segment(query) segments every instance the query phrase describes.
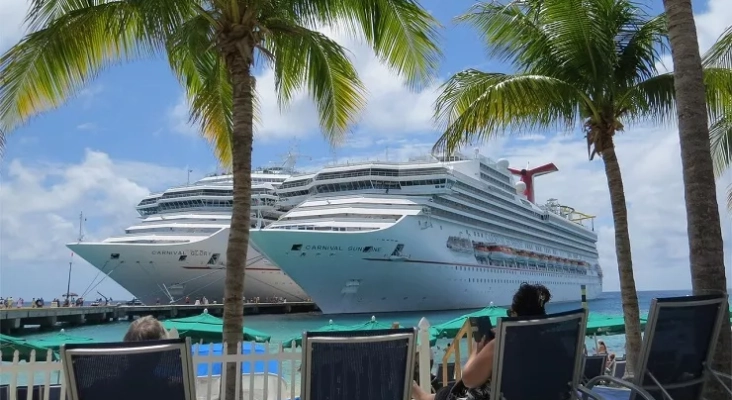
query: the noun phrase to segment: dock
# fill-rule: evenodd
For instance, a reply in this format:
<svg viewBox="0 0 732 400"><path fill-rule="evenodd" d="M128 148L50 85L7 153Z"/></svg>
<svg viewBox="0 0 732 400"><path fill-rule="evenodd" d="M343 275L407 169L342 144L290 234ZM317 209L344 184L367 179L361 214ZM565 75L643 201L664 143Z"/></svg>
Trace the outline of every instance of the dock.
<svg viewBox="0 0 732 400"><path fill-rule="evenodd" d="M70 307L16 308L0 309L0 333L16 333L26 327L37 326L43 329L52 329L58 325L77 326L88 324L99 324L123 320L131 320L140 316L151 315L159 319L166 319L196 315L206 310L211 314L219 317L223 316L224 304L188 305L145 305L139 306L117 305ZM244 315L305 313L319 311L314 302L289 302L285 303L244 303Z"/></svg>

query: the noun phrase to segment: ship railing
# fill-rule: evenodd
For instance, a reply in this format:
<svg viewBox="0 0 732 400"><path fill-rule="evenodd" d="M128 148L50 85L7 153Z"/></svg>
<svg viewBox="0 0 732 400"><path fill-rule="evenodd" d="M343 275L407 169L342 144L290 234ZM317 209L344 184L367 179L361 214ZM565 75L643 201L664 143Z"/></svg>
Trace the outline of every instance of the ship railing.
<svg viewBox="0 0 732 400"><path fill-rule="evenodd" d="M237 343L237 354L225 355L213 350L214 346L201 342L192 349L194 369L196 376L196 400L227 400L220 384L226 377L226 369L222 364L230 362L237 364L237 386L242 389L233 400L276 400L294 399L300 396L301 386L301 368L303 356L302 350L296 340L288 343L259 343L249 342ZM9 362L3 362L0 368L0 394L4 400L67 400L67 384L64 378L62 361L58 361L57 352L50 349L45 352L33 350L30 353L6 350L0 351L0 358ZM422 388L429 391L430 385L430 324L424 317L419 324L419 340L416 360L420 372L419 383ZM176 337L178 332L170 331L169 336ZM209 351L202 352L200 348L205 348ZM244 373L245 369L254 373ZM220 347L226 349L225 343Z"/></svg>

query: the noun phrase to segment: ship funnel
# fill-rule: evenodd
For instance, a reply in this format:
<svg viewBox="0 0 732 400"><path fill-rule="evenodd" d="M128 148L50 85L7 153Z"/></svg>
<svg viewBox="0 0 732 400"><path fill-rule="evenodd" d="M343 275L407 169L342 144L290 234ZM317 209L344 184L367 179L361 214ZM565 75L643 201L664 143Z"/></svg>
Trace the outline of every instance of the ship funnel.
<svg viewBox="0 0 732 400"><path fill-rule="evenodd" d="M543 175L558 171L558 168L553 163L549 163L530 169L525 169L507 168L512 174L520 176L520 181L525 184L524 194L530 202L535 203L535 196L533 182L534 177Z"/></svg>

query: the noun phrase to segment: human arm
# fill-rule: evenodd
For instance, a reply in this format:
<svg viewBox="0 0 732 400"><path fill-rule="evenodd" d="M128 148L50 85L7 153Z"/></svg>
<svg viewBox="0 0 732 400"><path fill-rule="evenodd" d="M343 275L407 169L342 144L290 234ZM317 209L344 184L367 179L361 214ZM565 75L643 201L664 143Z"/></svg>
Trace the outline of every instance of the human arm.
<svg viewBox="0 0 732 400"><path fill-rule="evenodd" d="M464 385L469 388L473 388L481 386L491 378L492 374L494 352L495 350L495 340L492 340L483 346L476 346L477 350L467 361L462 371L461 379Z"/></svg>

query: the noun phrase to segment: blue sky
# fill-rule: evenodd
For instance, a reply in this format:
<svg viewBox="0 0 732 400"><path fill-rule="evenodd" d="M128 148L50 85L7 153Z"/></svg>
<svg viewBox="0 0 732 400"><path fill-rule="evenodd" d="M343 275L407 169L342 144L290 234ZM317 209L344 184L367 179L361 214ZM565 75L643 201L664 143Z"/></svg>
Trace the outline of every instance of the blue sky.
<svg viewBox="0 0 732 400"><path fill-rule="evenodd" d="M185 182L187 168L193 169L192 179L216 171L217 163L207 143L189 126L180 88L162 59L151 59L110 68L65 106L39 116L10 136L7 151L0 167L0 296L54 297L64 293L70 252L63 246L77 237L79 211L86 214L85 239L101 240L136 222L135 204L147 193ZM320 135L313 106L303 92L284 114L277 109L270 71L258 71L258 88L261 95L263 124L257 132L253 161L258 167L280 163L289 146L297 145L300 169L310 169L337 161L357 159L402 159L426 153L438 135L430 119L437 85L452 73L471 67L489 71L507 71L507 66L490 61L472 29L453 25L451 18L465 11L472 2L427 0L422 3L446 26L442 33L445 56L436 85L410 92L399 77L377 62L362 43L325 31L352 51L354 62L370 93L368 107L343 146L332 150ZM630 129L618 138L618 150L628 198L637 283L640 289L682 289L690 287L677 132L673 127L640 126ZM606 274L605 290L618 290L607 189L601 162L588 162L581 137L547 132L542 135L498 139L481 145L481 152L492 157L506 157L514 166L554 161L561 171L537 182L537 200L553 197L566 200L579 210L599 216L595 225L600 237L598 245ZM732 9L723 5L727 0L695 0L701 48L706 49L732 20ZM27 0L1 0L0 5L0 52L19 40ZM72 290L81 291L99 277L96 270L81 260L75 260ZM106 279L96 289L117 298L129 296L117 285ZM651 14L662 11L661 0L648 1ZM732 179L725 177L720 184L720 192ZM725 217L724 232L729 234L729 223Z"/></svg>

